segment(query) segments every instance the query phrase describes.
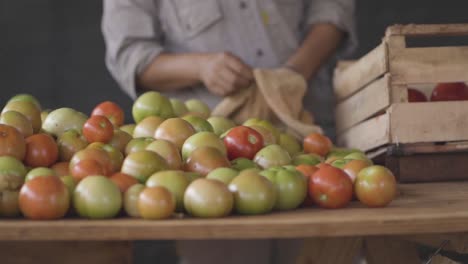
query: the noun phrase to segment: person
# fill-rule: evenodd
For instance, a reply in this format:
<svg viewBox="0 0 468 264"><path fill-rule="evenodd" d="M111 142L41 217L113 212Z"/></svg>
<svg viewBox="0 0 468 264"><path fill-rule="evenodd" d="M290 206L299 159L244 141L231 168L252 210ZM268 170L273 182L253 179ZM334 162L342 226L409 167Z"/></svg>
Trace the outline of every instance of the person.
<svg viewBox="0 0 468 264"><path fill-rule="evenodd" d="M194 98L202 100L213 108L226 96L250 85L253 81L252 68L289 68L301 74L310 84L304 99L305 108L314 114L316 122L322 126L328 135L333 135L333 113L334 101L331 86L331 74L334 60L351 52L356 45L356 37L354 19L354 0L146 0L104 0L102 28L106 46L106 64L110 72L123 90L133 98L147 90L156 90L168 96L184 100ZM274 257L280 264L282 258L289 264L291 254L271 253L273 248L298 248L297 243L282 241L250 240L249 241L199 242L179 242L178 247L182 260L188 263L270 263ZM199 253L212 249L214 243L216 256L207 256ZM273 252L293 252L290 250L273 250Z"/></svg>

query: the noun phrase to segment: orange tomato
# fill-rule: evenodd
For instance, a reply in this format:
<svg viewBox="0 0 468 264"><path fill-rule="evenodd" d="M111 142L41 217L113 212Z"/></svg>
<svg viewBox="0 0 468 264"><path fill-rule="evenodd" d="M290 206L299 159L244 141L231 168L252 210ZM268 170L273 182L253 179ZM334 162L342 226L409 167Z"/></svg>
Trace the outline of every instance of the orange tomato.
<svg viewBox="0 0 468 264"><path fill-rule="evenodd" d="M88 176L95 175L105 175L105 169L102 164L97 161L98 160L90 159L83 159L75 164L73 167L70 167L70 172L73 177L77 182Z"/></svg>
<svg viewBox="0 0 468 264"><path fill-rule="evenodd" d="M303 143L303 148L305 153L314 153L319 155L323 157L327 155L330 151L333 145L330 139L327 137L318 133L312 133L310 134L304 138Z"/></svg>
<svg viewBox="0 0 468 264"><path fill-rule="evenodd" d="M27 166L34 167L48 167L55 163L58 159L59 152L57 143L55 141L49 134L39 133L26 138L26 153L24 161Z"/></svg>
<svg viewBox="0 0 468 264"><path fill-rule="evenodd" d="M91 116L99 115L104 116L112 123L115 128L119 127L123 125L124 121L124 112L122 108L117 104L108 100L97 105L93 110L91 114Z"/></svg>
<svg viewBox="0 0 468 264"><path fill-rule="evenodd" d="M357 176L361 170L372 165L368 161L362 160L351 160L343 167L343 171L349 176L353 183L354 183L357 177Z"/></svg>
<svg viewBox="0 0 468 264"><path fill-rule="evenodd" d="M110 178L119 188L122 193L125 193L127 189L134 185L139 183L135 178L129 175L124 173L118 172L119 173L114 173Z"/></svg>
<svg viewBox="0 0 468 264"><path fill-rule="evenodd" d="M148 187L143 190L139 195L138 200L138 210L142 218L147 219L160 219L169 218L175 211L176 205L175 196L164 187L158 186L156 187Z"/></svg>
<svg viewBox="0 0 468 264"><path fill-rule="evenodd" d="M26 152L26 142L23 136L17 129L13 127L8 125L0 124L0 156L11 156L16 158L19 160L23 160Z"/></svg>
<svg viewBox="0 0 468 264"><path fill-rule="evenodd" d="M53 219L58 219L63 217L69 209L70 201L69 193L68 189L58 176L46 176L44 177L37 177L26 182L22 187L19 194L19 206L21 211L25 217L32 219L46 220Z"/></svg>
<svg viewBox="0 0 468 264"><path fill-rule="evenodd" d="M350 202L353 196L353 184L347 174L342 170L329 165L324 165L310 177L309 186L309 194L313 199L315 203L324 208L343 208Z"/></svg>
<svg viewBox="0 0 468 264"><path fill-rule="evenodd" d="M111 141L114 133L114 128L111 122L104 116L98 115L94 115L89 118L85 123L82 131L83 135L89 143L95 142L99 142L106 143Z"/></svg>
<svg viewBox="0 0 468 264"><path fill-rule="evenodd" d="M56 172L57 176L61 177L63 176L70 175L69 166L69 162L58 162L51 166L50 168Z"/></svg>

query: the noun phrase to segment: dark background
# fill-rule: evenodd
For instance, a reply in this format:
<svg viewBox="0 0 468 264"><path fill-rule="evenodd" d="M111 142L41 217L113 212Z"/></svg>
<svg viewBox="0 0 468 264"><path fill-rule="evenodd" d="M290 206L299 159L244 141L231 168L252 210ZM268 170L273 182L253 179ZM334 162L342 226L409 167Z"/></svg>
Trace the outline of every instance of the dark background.
<svg viewBox="0 0 468 264"><path fill-rule="evenodd" d="M104 46L100 28L102 2L98 0L78 1L50 0L1 0L0 8L0 104L4 103L11 96L18 93L26 92L37 96L45 107L52 108L67 106L89 113L94 105L103 100L112 100L118 102L129 112L132 102L118 87L107 71L104 64ZM451 1L429 0L424 1L398 0L387 1L367 0L357 0L357 22L360 46L353 57L359 57L377 45L382 37L387 26L396 23L445 23L468 22L468 1Z"/></svg>
<svg viewBox="0 0 468 264"><path fill-rule="evenodd" d="M105 100L117 101L129 113L131 101L118 87L107 71L104 64L104 46L100 28L102 2L98 0L70 1L57 0L0 0L0 105L4 104L12 95L20 93L31 93L39 99L44 107L53 109L64 106L72 107L89 114L94 105ZM468 0L451 1L431 0L420 1L402 0L381 1L377 0L357 0L357 22L360 46L352 57L357 58L373 48L379 43L387 26L396 23L455 23L468 22ZM136 263L151 263L158 259L160 263L172 262L174 254L167 252L173 250L169 242L148 243L140 242L136 248Z"/></svg>

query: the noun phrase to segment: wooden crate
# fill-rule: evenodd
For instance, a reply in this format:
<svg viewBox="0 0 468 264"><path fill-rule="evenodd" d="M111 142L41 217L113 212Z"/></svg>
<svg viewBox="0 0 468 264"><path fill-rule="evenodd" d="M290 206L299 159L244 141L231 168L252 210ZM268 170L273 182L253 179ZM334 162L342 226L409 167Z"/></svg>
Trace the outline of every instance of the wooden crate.
<svg viewBox="0 0 468 264"><path fill-rule="evenodd" d="M468 140L468 101L444 102L408 103L407 88L418 85L433 84L444 82L468 82L468 46L412 47L407 47L407 38L413 37L461 36L468 35L468 24L420 25L397 25L389 27L380 45L357 61L343 61L338 63L334 77L334 88L338 103L336 109L337 140L339 145L361 149L365 151L372 151L388 145L427 142L447 142Z"/></svg>

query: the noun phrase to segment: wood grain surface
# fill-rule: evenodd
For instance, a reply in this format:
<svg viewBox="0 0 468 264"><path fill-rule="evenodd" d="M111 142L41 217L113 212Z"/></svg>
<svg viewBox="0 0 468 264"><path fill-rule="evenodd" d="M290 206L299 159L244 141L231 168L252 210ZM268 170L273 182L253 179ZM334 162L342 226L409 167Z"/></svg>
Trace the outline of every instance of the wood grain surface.
<svg viewBox="0 0 468 264"><path fill-rule="evenodd" d="M219 219L173 219L161 221L149 221L125 218L106 220L95 220L69 219L53 221L8 220L0 219L0 239L5 241L28 240L126 240L153 239L227 239L313 237L360 236L369 235L397 235L464 232L468 231L468 182L456 182L454 183L441 183L404 185L400 186L401 195L389 207L377 209L367 208L356 202L346 209L334 210L325 210L314 208L257 216L235 216Z"/></svg>

